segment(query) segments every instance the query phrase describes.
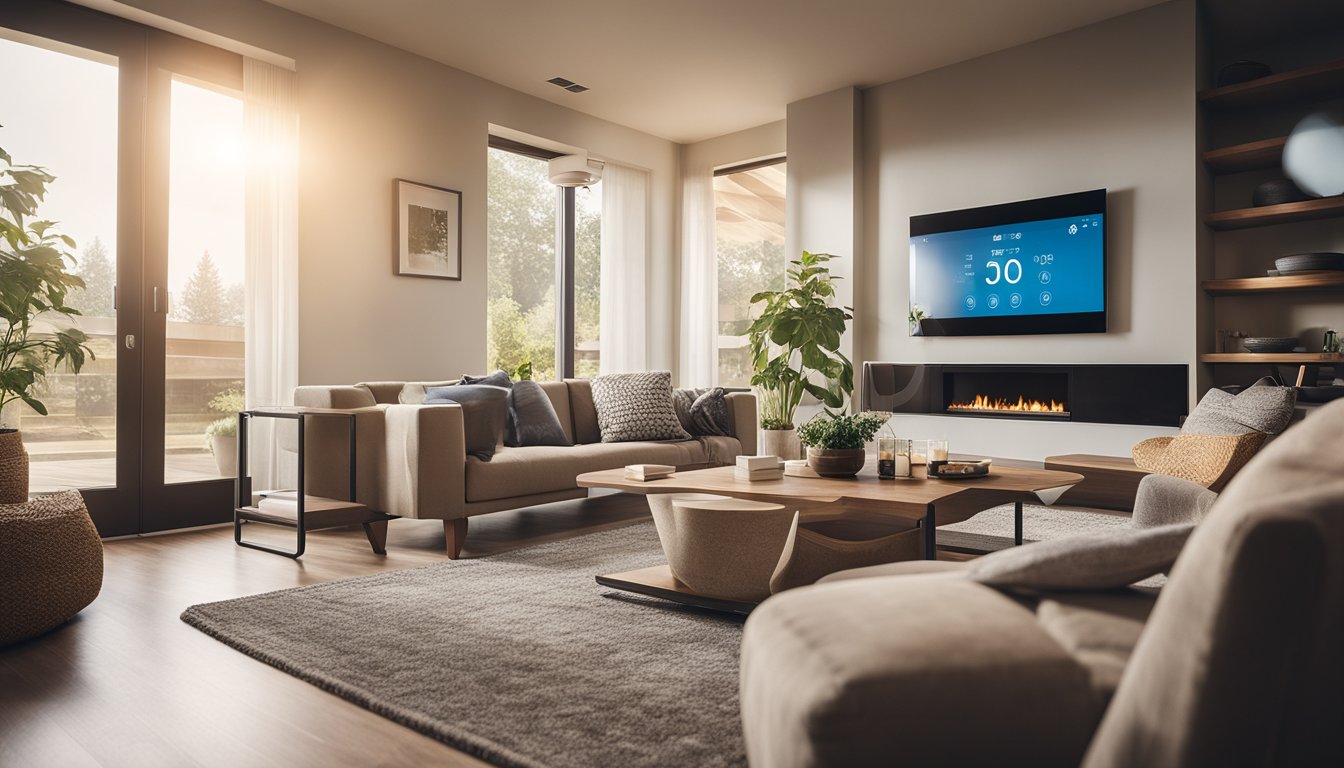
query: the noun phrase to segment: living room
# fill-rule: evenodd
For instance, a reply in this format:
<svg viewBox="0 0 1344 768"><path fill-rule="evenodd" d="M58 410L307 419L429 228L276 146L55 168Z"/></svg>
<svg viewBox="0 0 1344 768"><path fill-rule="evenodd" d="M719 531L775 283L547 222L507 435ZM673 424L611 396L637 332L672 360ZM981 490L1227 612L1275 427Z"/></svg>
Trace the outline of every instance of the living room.
<svg viewBox="0 0 1344 768"><path fill-rule="evenodd" d="M323 2L315 0L12 0L0 13L0 49L13 97L0 122L4 340L0 357L0 765L455 765L1330 764L1343 755L1344 666L1330 650L1344 640L1341 445L1340 269L1344 269L1344 10L1337 3L1254 0L745 3Z"/></svg>

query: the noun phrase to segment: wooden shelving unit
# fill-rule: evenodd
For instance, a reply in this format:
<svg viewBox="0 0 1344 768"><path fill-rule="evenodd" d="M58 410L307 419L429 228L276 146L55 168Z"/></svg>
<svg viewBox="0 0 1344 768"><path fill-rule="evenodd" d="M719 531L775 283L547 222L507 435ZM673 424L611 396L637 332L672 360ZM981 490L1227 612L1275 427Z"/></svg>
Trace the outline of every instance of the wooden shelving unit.
<svg viewBox="0 0 1344 768"><path fill-rule="evenodd" d="M1231 210L1212 213L1205 216L1205 224L1215 230L1220 231L1264 226L1301 221L1332 218L1344 216L1344 195L1305 201Z"/></svg>
<svg viewBox="0 0 1344 768"><path fill-rule="evenodd" d="M1329 96L1344 90L1344 58L1334 61L1273 75L1243 83L1206 90L1199 94L1199 101L1208 107L1221 109L1264 106L1280 102Z"/></svg>
<svg viewBox="0 0 1344 768"><path fill-rule="evenodd" d="M1203 161L1208 169L1217 174L1228 174L1281 166L1283 150L1288 137L1283 136L1226 147L1205 152L1202 156Z"/></svg>
<svg viewBox="0 0 1344 768"><path fill-rule="evenodd" d="M1343 271L1317 272L1291 275L1219 279L1203 281L1200 286L1209 295L1214 296L1290 292L1344 290L1344 270Z"/></svg>
<svg viewBox="0 0 1344 768"><path fill-rule="evenodd" d="M1250 363L1267 364L1298 365L1330 365L1344 363L1344 355L1337 353L1248 353L1206 353L1199 356L1200 362L1218 364L1246 364Z"/></svg>

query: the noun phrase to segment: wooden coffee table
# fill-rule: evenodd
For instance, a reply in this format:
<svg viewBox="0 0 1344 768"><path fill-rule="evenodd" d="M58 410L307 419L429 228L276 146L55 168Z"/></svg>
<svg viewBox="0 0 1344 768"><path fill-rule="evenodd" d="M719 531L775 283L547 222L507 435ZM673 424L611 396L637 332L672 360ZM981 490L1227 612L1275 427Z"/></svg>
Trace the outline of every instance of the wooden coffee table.
<svg viewBox="0 0 1344 768"><path fill-rule="evenodd" d="M936 527L964 520L983 510L1006 503L1015 504L1015 543L1022 544L1022 503L1053 504L1064 492L1085 478L1074 472L1005 466L995 463L989 476L954 480L926 479L923 467L916 467L912 479L880 480L872 461L856 477L843 479L786 477L779 480L752 482L737 479L731 466L678 472L667 478L644 482L625 479L624 468L587 473L577 477L579 487L608 488L636 494L711 493L751 500L800 504L800 523L845 519L888 520L895 526L922 527L925 558L936 559ZM665 566L596 577L605 586L719 610L750 611L751 605L726 605L724 601L696 595L677 582Z"/></svg>

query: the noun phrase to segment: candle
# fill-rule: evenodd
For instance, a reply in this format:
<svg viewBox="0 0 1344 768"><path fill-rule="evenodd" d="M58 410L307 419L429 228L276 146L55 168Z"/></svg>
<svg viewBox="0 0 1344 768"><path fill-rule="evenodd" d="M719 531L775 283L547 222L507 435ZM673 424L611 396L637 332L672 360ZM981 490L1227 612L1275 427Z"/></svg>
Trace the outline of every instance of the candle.
<svg viewBox="0 0 1344 768"><path fill-rule="evenodd" d="M928 441L928 450L927 457L929 462L946 462L948 459L948 441L944 439Z"/></svg>
<svg viewBox="0 0 1344 768"><path fill-rule="evenodd" d="M910 457L905 455L898 455L894 461L894 477L911 477L911 464Z"/></svg>

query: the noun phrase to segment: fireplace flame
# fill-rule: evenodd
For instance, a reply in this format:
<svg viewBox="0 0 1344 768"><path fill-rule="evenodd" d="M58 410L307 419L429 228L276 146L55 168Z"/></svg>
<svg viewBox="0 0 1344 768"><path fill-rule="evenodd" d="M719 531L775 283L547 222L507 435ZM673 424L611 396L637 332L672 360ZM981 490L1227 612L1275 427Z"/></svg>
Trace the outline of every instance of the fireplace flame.
<svg viewBox="0 0 1344 768"><path fill-rule="evenodd" d="M1020 396L1016 401L1000 398L990 398L984 395L977 395L970 403L953 403L948 405L948 410L994 411L1017 412L1058 413L1067 413L1064 403L1053 401L1045 402L1033 399L1028 400Z"/></svg>

